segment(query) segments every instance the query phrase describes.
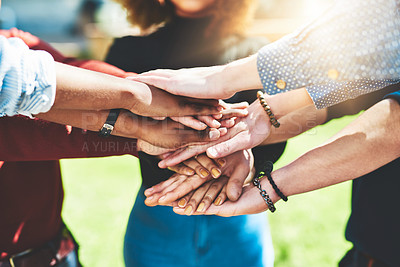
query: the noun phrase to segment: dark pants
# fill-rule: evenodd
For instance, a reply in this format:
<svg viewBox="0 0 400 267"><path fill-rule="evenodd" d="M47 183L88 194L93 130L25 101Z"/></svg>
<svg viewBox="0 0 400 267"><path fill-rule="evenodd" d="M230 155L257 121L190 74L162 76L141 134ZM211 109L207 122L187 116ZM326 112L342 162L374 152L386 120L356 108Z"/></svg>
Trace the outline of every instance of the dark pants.
<svg viewBox="0 0 400 267"><path fill-rule="evenodd" d="M389 266L376 259L373 258L361 252L353 247L351 250L349 250L339 263L339 267L389 267Z"/></svg>

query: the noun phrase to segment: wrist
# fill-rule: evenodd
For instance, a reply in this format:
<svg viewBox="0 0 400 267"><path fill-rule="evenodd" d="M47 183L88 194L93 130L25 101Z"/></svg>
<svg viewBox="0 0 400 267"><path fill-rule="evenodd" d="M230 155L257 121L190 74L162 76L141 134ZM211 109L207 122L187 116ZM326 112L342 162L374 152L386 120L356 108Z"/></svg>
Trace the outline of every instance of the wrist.
<svg viewBox="0 0 400 267"><path fill-rule="evenodd" d="M123 103L124 109L128 110L136 114L141 114L143 111L143 102L144 104L146 99L151 99L149 87L145 84L139 82L128 80L126 80L126 85L121 95L121 103Z"/></svg>
<svg viewBox="0 0 400 267"><path fill-rule="evenodd" d="M264 175L261 179L261 184L263 188L268 194L271 200L274 204L281 199L277 194L268 180L269 179L265 176Z"/></svg>
<svg viewBox="0 0 400 267"><path fill-rule="evenodd" d="M141 128L139 125L138 116L132 113L122 110L115 124L114 128L113 135L116 135L125 137L129 138L140 139L141 135Z"/></svg>
<svg viewBox="0 0 400 267"><path fill-rule="evenodd" d="M229 81L224 83L224 91L231 93L232 95L239 91L262 88L261 81L258 74L257 65L257 55L252 55L252 56L235 61L228 64L224 66L223 73L223 81Z"/></svg>

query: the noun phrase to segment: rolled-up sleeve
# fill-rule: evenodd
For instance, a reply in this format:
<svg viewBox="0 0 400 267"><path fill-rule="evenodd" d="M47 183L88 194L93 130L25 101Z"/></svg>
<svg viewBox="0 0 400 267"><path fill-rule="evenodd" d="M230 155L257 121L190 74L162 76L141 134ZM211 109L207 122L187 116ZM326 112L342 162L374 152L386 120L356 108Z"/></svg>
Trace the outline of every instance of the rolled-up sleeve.
<svg viewBox="0 0 400 267"><path fill-rule="evenodd" d="M333 7L319 18L308 25L263 48L258 52L257 63L258 70L265 92L269 94L274 94L305 87L317 108L324 108L357 96L377 90L400 81L400 27L399 0L338 0Z"/></svg>
<svg viewBox="0 0 400 267"><path fill-rule="evenodd" d="M11 116L19 114L30 116L43 112L47 112L50 109L54 102L56 90L56 77L54 60L50 54L44 51L37 51L29 50L28 46L19 38L7 38L0 36L0 81L1 85L0 90L0 116Z"/></svg>

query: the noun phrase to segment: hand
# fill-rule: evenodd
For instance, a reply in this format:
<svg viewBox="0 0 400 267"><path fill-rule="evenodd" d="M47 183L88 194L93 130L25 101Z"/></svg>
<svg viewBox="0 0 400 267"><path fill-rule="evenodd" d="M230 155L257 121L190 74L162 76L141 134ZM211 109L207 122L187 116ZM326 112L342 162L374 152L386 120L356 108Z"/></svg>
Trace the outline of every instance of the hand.
<svg viewBox="0 0 400 267"><path fill-rule="evenodd" d="M137 116L137 115L127 112L122 112L116 123L113 134L128 137L134 137L141 140L141 147L145 153L156 155L159 153L163 153L170 150L163 150L159 148L175 149L198 143L205 143L216 140L227 133L227 129L222 127L218 129L207 128L206 130L198 131L191 129L179 123L169 119L161 120L154 120L150 118Z"/></svg>
<svg viewBox="0 0 400 267"><path fill-rule="evenodd" d="M225 109L220 113L222 114L203 116L199 116L171 117L172 120L179 122L188 127L192 128L196 130L203 130L207 128L207 126L214 128L224 127L228 128L232 127L235 123L235 117L245 117L248 113L247 109L249 105L245 102L230 104L220 101L221 106Z"/></svg>
<svg viewBox="0 0 400 267"><path fill-rule="evenodd" d="M185 207L190 198L190 192L198 188L206 182L213 179L209 177L205 179L196 174L191 176L181 175L176 174L167 180L156 185L146 190L145 194L147 197L145 203L150 206L159 205L170 205L180 199L179 203L181 207ZM251 172L254 161L253 156L250 150L245 151L239 151L225 158L226 162L222 171L224 176L230 177L227 184L227 196L232 200L237 200L241 193L242 187L247 177L252 177L253 173ZM198 208L196 207L200 202L193 203L192 207Z"/></svg>
<svg viewBox="0 0 400 267"><path fill-rule="evenodd" d="M259 88L263 88L257 70L257 54L249 57L238 60L222 66L218 66L195 68L175 70L169 70L167 69L150 71L131 78L130 79L150 84L176 95L189 96L199 98L207 98L226 99L232 96L239 91Z"/></svg>
<svg viewBox="0 0 400 267"><path fill-rule="evenodd" d="M188 175L194 175L195 173L199 176L204 179L209 178L210 174L214 179L219 178L222 172L221 168L225 165L226 161L224 158L216 159L211 159L204 154L200 154L177 165L167 168L179 174Z"/></svg>
<svg viewBox="0 0 400 267"><path fill-rule="evenodd" d="M187 116L192 115L206 115L219 114L224 108L220 105L218 100L212 99L199 99L173 95L165 91L149 85L132 81L134 90L135 99L132 102L127 104L128 105L127 109L134 113L142 116L155 117Z"/></svg>
<svg viewBox="0 0 400 267"><path fill-rule="evenodd" d="M199 98L212 98L225 99L234 95L235 91L226 91L223 89L222 82L215 74L221 73L224 67L225 66L215 66L211 67L205 67L185 69L176 70L164 69L155 70L143 73L136 76L128 77L130 79L152 85L167 91L175 95L187 96Z"/></svg>
<svg viewBox="0 0 400 267"><path fill-rule="evenodd" d="M240 198L235 202L229 200L221 205L211 205L208 209L204 209L203 208L204 212L197 211L192 215L204 215L202 214L211 215L216 215L226 217L242 215L249 214L253 214L263 212L269 208L260 195L258 188L250 184L243 187L243 192ZM179 207L174 207L173 210L178 214L185 214L185 210ZM268 194L271 196L270 192L273 192L269 189ZM274 203L277 200L271 198ZM268 182L265 178L264 181Z"/></svg>
<svg viewBox="0 0 400 267"><path fill-rule="evenodd" d="M169 166L173 166L197 154L207 151L207 155L212 158L224 157L237 151L254 147L258 145L269 136L271 129L271 124L267 115L257 99L252 103L248 109L249 115L243 118L238 118L235 125L231 128L225 136L216 141L205 144L188 146L187 148L179 150L170 155L159 163L159 168L165 168Z"/></svg>

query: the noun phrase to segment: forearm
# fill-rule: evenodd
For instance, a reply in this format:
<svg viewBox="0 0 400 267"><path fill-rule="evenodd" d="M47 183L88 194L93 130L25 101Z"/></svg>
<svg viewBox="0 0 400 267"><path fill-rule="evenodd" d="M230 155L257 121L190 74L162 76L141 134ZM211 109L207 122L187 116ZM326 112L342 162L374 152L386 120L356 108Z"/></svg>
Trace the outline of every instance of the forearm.
<svg viewBox="0 0 400 267"><path fill-rule="evenodd" d="M213 75L213 80L216 81L211 84L217 84L217 87L221 87L224 92L230 92L227 94L232 94L241 91L262 88L262 85L258 74L257 67L257 55L253 55L246 58L240 59L232 62L223 66L222 67L221 71L217 72Z"/></svg>
<svg viewBox="0 0 400 267"><path fill-rule="evenodd" d="M283 193L289 196L314 190L359 177L376 169L384 165L400 156L400 107L398 103L392 100L385 100L380 102L368 110L352 123L337 134L324 144L306 153L288 165L274 172L272 176Z"/></svg>
<svg viewBox="0 0 400 267"><path fill-rule="evenodd" d="M50 112L39 114L36 117L44 120L61 124L71 125L71 126L83 129L98 132L105 122L109 113L109 110L96 111L84 110L69 110L59 109L57 110L51 110ZM137 139L141 137L141 132L138 116L126 111L122 110L115 124L112 134L113 135Z"/></svg>
<svg viewBox="0 0 400 267"><path fill-rule="evenodd" d="M0 132L0 160L9 161L25 161L56 160L66 158L103 157L105 156L129 154L137 156L136 145L136 140L112 136L108 138L99 137L96 132L84 131L80 129L36 119L31 119L22 117L5 117L0 119L0 127L5 130Z"/></svg>
<svg viewBox="0 0 400 267"><path fill-rule="evenodd" d="M308 106L301 109L290 113L279 119L281 126L278 128L271 127L271 134L260 145L267 145L281 142L285 141L306 131L312 128L325 122L327 117L327 109L322 109L318 110L313 106Z"/></svg>
<svg viewBox="0 0 400 267"><path fill-rule="evenodd" d="M56 98L52 109L70 109L93 110L109 109L118 108L131 109L141 95L141 91L149 90L148 86L139 83L116 77L106 74L70 66L60 63L56 63L57 85Z"/></svg>

